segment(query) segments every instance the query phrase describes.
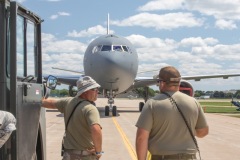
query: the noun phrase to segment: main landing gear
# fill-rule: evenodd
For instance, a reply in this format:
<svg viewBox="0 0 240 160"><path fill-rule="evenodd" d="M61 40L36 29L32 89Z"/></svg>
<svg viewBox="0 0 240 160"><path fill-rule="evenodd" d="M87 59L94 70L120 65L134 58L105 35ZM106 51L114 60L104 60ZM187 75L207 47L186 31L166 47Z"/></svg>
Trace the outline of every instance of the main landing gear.
<svg viewBox="0 0 240 160"><path fill-rule="evenodd" d="M144 104L144 102L139 102L139 111L141 112L143 108Z"/></svg>
<svg viewBox="0 0 240 160"><path fill-rule="evenodd" d="M110 109L110 106L105 106L105 116L109 116L111 110L112 112L112 116L117 116L117 107L116 106L112 106L112 109Z"/></svg>
<svg viewBox="0 0 240 160"><path fill-rule="evenodd" d="M145 103L148 99L149 95L149 90L148 92L149 88L150 87L144 87L144 98L143 96ZM144 102L139 102L139 111L141 112L143 108L144 104Z"/></svg>

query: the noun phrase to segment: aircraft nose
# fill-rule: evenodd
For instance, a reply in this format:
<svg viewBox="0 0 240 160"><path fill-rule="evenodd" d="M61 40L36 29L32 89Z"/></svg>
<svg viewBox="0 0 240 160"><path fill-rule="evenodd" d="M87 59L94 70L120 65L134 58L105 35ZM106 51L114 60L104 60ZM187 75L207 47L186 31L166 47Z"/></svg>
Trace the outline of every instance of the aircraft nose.
<svg viewBox="0 0 240 160"><path fill-rule="evenodd" d="M103 56L102 54L102 59L99 59L98 63L100 63L95 67L99 66L100 68L99 70L103 72L100 74L104 74L106 78L109 82L115 82L121 78L121 76L130 74L129 73L129 68L130 70L129 62L124 62L124 57L120 57L116 58L115 56L111 56L111 55L104 54ZM97 67L96 69L98 69Z"/></svg>
<svg viewBox="0 0 240 160"><path fill-rule="evenodd" d="M127 89L133 82L136 75L137 69L137 61L133 58L135 57L129 57L129 55L122 53L111 52L107 52L103 53L99 53L95 58L91 58L96 60L98 61L93 61L86 63L85 68L85 75L89 75L95 79L101 86L101 87L115 90L119 90L119 86L121 85L121 90Z"/></svg>

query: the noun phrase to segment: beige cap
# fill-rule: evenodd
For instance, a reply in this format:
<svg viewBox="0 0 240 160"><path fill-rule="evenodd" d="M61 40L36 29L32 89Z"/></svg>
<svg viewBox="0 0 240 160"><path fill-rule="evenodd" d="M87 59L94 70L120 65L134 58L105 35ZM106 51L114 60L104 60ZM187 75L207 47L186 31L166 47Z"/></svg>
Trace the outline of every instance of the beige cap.
<svg viewBox="0 0 240 160"><path fill-rule="evenodd" d="M159 73L159 80L165 81L166 82L170 84L178 85L181 79L181 76L179 72L175 67L171 66L167 66L162 68L161 69Z"/></svg>

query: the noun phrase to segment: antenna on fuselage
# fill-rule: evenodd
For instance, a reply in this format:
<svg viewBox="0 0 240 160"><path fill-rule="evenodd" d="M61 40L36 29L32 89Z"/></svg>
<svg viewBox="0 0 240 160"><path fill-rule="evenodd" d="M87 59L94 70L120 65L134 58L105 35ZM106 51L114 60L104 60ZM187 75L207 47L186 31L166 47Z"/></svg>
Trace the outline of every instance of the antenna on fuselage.
<svg viewBox="0 0 240 160"><path fill-rule="evenodd" d="M109 33L109 14L108 12L107 25L107 36Z"/></svg>

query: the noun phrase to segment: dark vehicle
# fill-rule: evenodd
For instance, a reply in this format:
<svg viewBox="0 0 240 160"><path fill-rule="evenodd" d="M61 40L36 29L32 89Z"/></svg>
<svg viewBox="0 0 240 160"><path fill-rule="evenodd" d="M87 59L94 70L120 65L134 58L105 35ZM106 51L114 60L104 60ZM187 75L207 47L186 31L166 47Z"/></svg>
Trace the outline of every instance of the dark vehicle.
<svg viewBox="0 0 240 160"><path fill-rule="evenodd" d="M238 108L235 110L240 111L240 101L234 100L233 101L233 97L231 103L232 104Z"/></svg>
<svg viewBox="0 0 240 160"><path fill-rule="evenodd" d="M44 96L46 89L42 77L42 64L41 41L41 23L42 21L40 17L17 3L9 0L1 0L0 5L0 53L0 110L11 112L17 118L17 130L13 132L11 136L0 150L0 160L46 160L46 151L45 110L41 108L41 101ZM54 88L54 83L52 83L57 81L54 77L50 77L48 83L45 84Z"/></svg>

